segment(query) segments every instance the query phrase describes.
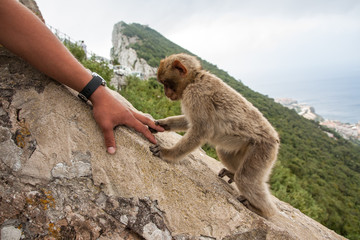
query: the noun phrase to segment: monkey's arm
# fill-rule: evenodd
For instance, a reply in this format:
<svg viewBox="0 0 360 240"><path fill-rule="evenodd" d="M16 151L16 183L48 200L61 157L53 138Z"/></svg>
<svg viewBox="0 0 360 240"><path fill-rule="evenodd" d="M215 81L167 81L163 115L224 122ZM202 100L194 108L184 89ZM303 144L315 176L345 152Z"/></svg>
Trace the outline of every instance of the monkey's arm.
<svg viewBox="0 0 360 240"><path fill-rule="evenodd" d="M180 160L193 150L202 145L204 140L203 139L200 132L198 131L194 131L192 127L180 140L174 147L168 149L168 148L161 147L160 145L156 145L149 148L153 154L154 155L159 157L169 162L176 162Z"/></svg>
<svg viewBox="0 0 360 240"><path fill-rule="evenodd" d="M188 128L188 122L183 114L182 115L176 116L169 117L155 121L155 124L160 126L164 128L165 130L170 131L186 131Z"/></svg>

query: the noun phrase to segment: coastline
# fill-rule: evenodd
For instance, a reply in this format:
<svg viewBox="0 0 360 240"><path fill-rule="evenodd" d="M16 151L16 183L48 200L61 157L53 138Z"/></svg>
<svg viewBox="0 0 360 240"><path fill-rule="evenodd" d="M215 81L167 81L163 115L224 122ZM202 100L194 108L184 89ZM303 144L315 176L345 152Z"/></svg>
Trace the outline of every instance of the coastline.
<svg viewBox="0 0 360 240"><path fill-rule="evenodd" d="M334 76L324 77L319 79L312 76L307 77L294 75L285 77L283 76L268 76L266 81L262 79L254 79L251 81L245 81L246 85L260 93L272 98L286 98L284 97L295 99L300 103L304 103L315 108L318 115L322 116L324 118L334 120L338 120L344 123L357 124L360 119L360 97L359 93L360 89L360 72L353 74L345 74L339 77Z"/></svg>
<svg viewBox="0 0 360 240"><path fill-rule="evenodd" d="M360 141L360 120L354 124L348 123L344 123L339 120L335 120L325 119L321 116L315 112L315 108L305 103L298 103L298 101L290 98L275 98L274 101L288 108L296 111L300 115L307 119L312 120L317 122L321 125L334 130L343 137L348 140ZM334 137L333 134L327 132L329 137Z"/></svg>

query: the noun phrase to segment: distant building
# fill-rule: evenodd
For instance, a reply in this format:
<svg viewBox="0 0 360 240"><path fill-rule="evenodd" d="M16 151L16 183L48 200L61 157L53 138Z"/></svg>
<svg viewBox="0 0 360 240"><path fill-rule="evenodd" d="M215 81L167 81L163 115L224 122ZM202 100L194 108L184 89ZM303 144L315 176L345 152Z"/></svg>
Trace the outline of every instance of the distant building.
<svg viewBox="0 0 360 240"><path fill-rule="evenodd" d="M321 122L320 125L325 126L331 129L333 129L342 136L346 139L349 139L360 140L360 129L359 124L355 124L341 123L340 121L332 120L328 120Z"/></svg>

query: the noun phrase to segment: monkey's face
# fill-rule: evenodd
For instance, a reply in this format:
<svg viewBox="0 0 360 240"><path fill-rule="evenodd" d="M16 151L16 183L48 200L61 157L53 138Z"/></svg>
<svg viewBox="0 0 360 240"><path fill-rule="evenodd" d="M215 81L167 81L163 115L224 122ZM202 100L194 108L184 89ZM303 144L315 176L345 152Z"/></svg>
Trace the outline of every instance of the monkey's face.
<svg viewBox="0 0 360 240"><path fill-rule="evenodd" d="M159 78L158 76L158 81L163 84L164 90L165 95L170 99L173 101L179 100L181 97L181 93L177 92L179 91L178 85L176 79L170 78L164 78L160 76Z"/></svg>
<svg viewBox="0 0 360 240"><path fill-rule="evenodd" d="M164 87L164 91L166 96L173 101L179 100L180 98L179 94L176 91L176 85L173 81L169 80L165 80L163 83Z"/></svg>
<svg viewBox="0 0 360 240"><path fill-rule="evenodd" d="M159 82L163 84L164 88L165 95L170 99L173 101L181 99L182 93L186 86L186 70L180 69L179 68L176 64L167 62L166 60L162 60L158 69L157 75L158 79Z"/></svg>

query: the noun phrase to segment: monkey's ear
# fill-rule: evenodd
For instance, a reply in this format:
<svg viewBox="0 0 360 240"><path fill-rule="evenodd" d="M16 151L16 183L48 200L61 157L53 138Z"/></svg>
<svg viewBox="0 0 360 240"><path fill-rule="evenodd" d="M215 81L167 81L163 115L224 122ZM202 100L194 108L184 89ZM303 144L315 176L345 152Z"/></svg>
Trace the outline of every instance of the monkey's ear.
<svg viewBox="0 0 360 240"><path fill-rule="evenodd" d="M186 75L188 71L186 67L178 60L175 60L172 65L172 66L178 70L179 70L180 74L182 75Z"/></svg>
<svg viewBox="0 0 360 240"><path fill-rule="evenodd" d="M158 80L160 75L163 71L164 65L164 60L161 60L157 71L157 74Z"/></svg>

